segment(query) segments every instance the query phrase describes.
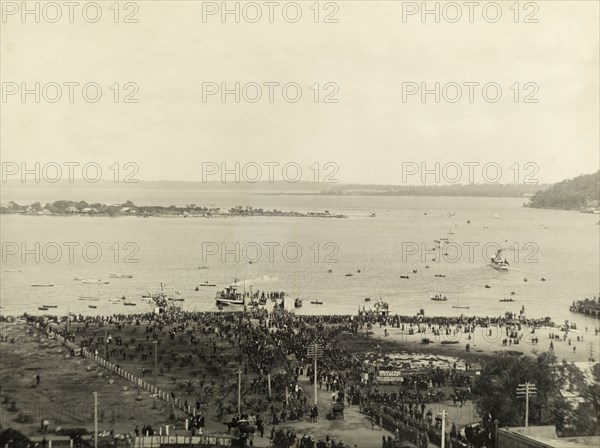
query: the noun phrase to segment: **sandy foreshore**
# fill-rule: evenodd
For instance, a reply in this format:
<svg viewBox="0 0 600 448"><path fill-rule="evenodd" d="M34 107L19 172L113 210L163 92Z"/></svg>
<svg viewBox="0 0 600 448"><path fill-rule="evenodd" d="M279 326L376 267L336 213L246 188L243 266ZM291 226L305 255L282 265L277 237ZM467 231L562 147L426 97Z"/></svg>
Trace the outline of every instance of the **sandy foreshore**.
<svg viewBox="0 0 600 448"><path fill-rule="evenodd" d="M444 353L450 356L467 356L466 347L469 343L470 353L488 356L504 352L520 352L527 355L536 356L537 354L550 351L550 342L557 361L578 362L586 362L590 360L590 344L592 344L592 358L598 362L598 343L599 337L592 328L587 331L571 330L567 333L555 327L543 327L535 329L525 326L520 333L521 339L518 344L503 344L503 340L507 339L504 328L500 327L484 328L478 327L475 332L470 334L460 333L456 335L444 336L437 336L428 331L421 333L410 334L397 328L374 326L372 329L373 337L383 340L395 342L408 351L416 352L420 351L429 352ZM441 341L457 341L457 343L448 344ZM422 339L429 339L430 343L424 344ZM550 335L555 335L554 339L550 339ZM538 343L534 342L537 337Z"/></svg>

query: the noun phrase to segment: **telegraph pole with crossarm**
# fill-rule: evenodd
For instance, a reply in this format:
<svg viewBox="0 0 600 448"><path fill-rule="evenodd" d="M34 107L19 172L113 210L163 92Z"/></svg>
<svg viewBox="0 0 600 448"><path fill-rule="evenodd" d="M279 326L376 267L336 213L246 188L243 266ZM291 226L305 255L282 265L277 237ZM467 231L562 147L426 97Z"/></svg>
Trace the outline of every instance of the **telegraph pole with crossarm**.
<svg viewBox="0 0 600 448"><path fill-rule="evenodd" d="M527 382L517 385L517 397L525 397L525 427L528 427L529 420L528 415L529 417L529 397L537 395L537 389L535 384Z"/></svg>
<svg viewBox="0 0 600 448"><path fill-rule="evenodd" d="M317 359L323 357L323 346L315 342L314 345L309 346L308 351L308 358L312 357L314 360L314 404L317 405L318 403L317 380Z"/></svg>

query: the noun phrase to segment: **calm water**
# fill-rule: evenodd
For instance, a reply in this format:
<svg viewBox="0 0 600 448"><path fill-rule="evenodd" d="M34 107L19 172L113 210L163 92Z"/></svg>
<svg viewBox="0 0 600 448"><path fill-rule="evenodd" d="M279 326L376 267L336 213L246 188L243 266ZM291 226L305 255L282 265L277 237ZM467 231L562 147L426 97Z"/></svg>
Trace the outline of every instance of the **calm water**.
<svg viewBox="0 0 600 448"><path fill-rule="evenodd" d="M529 317L551 316L557 323L568 319L590 327L598 323L567 311L571 301L599 293L599 215L522 208L523 199L388 197L337 197L223 194L216 191L201 197L186 191L169 200L161 199L155 203L192 203L222 206L245 205L286 210L313 211L327 210L347 214L349 219L277 218L225 218L203 219L160 218L113 218L2 216L2 243L26 243L28 248L54 242L62 247L62 257L53 264L54 250L49 245L46 259L36 262L33 256L7 255L2 264L1 303L3 314L36 313L42 304L57 305L54 314L72 312L86 314L145 311L151 309L139 297L148 290L155 291L161 281L180 292L185 309L214 310L215 291L226 286L236 277L246 280L246 288L285 291L289 298L302 297L305 302L299 313L355 313L367 297L389 301L392 313L413 314L423 307L427 315L452 315L457 314L498 315L507 310L518 311L523 304ZM504 252L511 265L509 272L499 272L491 268L480 250L485 243L513 248ZM447 258L455 257L457 245L463 251L456 261L422 259L421 249L433 249L434 240L447 237L454 244L447 249ZM89 242L98 244L103 252L96 263L84 259L80 246ZM138 304L135 308L111 303L109 299L124 296ZM81 284L74 277L110 280L108 285ZM66 244L70 242L80 242L70 263ZM196 292L195 285L206 280L217 284L217 288L205 287ZM109 273L132 274L133 279L109 279ZM428 299L438 293L448 296L448 302L434 302ZM513 303L499 303L513 291L517 294ZM55 283L54 287L42 288L31 287L31 283ZM202 256L207 243L219 253ZM257 259L256 245L262 247L262 257L251 264L246 260ZM80 296L99 297L98 302L79 301ZM414 255L406 255L407 244L420 252ZM267 244L276 244L271 262ZM235 258L235 243L240 243L239 262ZM315 298L325 303L319 306L307 303ZM131 254L138 263L127 263L125 257ZM470 258L468 244L478 244ZM222 243L234 253L222 254ZM470 309L453 309L452 305L468 305ZM282 247L290 242L288 251L284 255ZM136 253L125 244L135 243ZM205 264L209 269L199 270Z"/></svg>

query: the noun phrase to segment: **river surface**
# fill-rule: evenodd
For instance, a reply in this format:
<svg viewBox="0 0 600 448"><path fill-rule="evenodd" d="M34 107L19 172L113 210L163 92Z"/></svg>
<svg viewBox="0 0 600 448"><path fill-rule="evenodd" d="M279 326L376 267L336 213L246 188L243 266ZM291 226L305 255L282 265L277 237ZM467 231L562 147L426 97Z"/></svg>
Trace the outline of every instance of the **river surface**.
<svg viewBox="0 0 600 448"><path fill-rule="evenodd" d="M57 216L1 216L2 238L1 306L3 314L38 313L41 305L57 305L49 313L105 314L150 311L150 306L140 299L144 293L157 291L162 281L170 292L178 291L182 306L189 310L215 310L214 294L237 278L250 291L285 291L289 299L285 305L292 308L292 298L304 298L304 305L295 312L307 314L352 314L382 298L390 304L391 313L414 315L422 307L427 315L502 315L506 311L518 312L523 305L528 318L550 316L557 324L569 320L590 328L599 324L595 320L568 312L571 301L599 294L599 216L574 212L522 208L523 199L490 198L318 196L312 195L245 195L241 193L210 192L199 195L189 191L171 192L171 198L146 193L144 198L121 197L116 193L113 201L131 199L140 204L197 204L227 207L246 205L270 209L343 213L348 219L267 217L197 218L164 218ZM511 268L506 272L495 271L488 263L496 247L503 247ZM434 241L447 237L450 244L432 253ZM109 301L124 296L138 305L131 307ZM84 284L76 278L109 280L110 284ZM109 279L111 273L134 275L131 279ZM448 297L447 303L429 300L436 293ZM35 283L53 283L54 287L31 287ZM498 302L513 293L514 303ZM204 281L218 286L194 288ZM310 300L323 300L323 305L311 305ZM77 244L69 256L69 244Z"/></svg>

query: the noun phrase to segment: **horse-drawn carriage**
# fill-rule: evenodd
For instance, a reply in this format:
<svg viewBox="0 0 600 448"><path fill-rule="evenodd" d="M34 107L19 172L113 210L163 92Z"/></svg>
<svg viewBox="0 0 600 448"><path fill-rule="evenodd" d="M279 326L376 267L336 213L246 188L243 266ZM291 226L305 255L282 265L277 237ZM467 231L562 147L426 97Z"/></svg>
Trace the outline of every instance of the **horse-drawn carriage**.
<svg viewBox="0 0 600 448"><path fill-rule="evenodd" d="M329 418L332 420L336 420L338 417L343 420L344 418L344 404L341 402L337 402L332 405L332 406L331 410L329 414Z"/></svg>

